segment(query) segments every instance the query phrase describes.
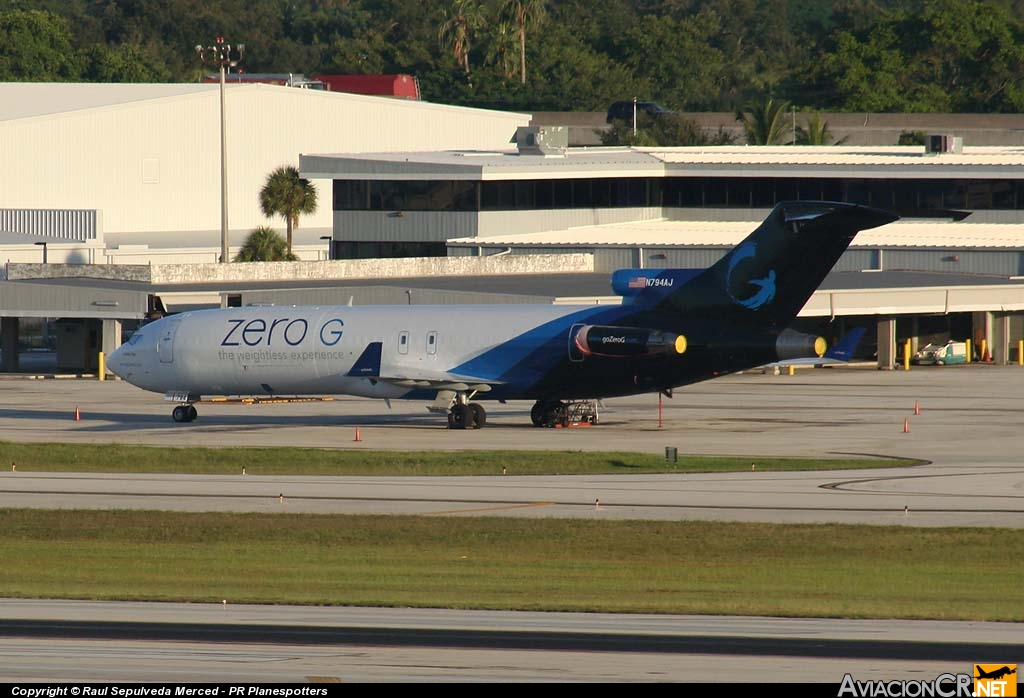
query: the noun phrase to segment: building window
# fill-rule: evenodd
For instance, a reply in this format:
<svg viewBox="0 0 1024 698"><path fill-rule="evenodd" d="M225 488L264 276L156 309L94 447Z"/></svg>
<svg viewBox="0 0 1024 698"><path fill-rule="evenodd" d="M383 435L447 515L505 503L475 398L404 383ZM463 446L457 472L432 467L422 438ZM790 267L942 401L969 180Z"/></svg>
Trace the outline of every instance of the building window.
<svg viewBox="0 0 1024 698"><path fill-rule="evenodd" d="M334 259L365 259L388 258L429 257L443 257L448 255L445 243L441 242L365 241L356 242L350 241L335 241L334 246Z"/></svg>
<svg viewBox="0 0 1024 698"><path fill-rule="evenodd" d="M906 210L925 208L956 208L1014 210L1024 207L1024 182L984 179L909 179L802 177L609 177L595 178L471 182L462 180L380 181L334 180L334 211L494 211L645 207L767 208L786 200L827 200Z"/></svg>

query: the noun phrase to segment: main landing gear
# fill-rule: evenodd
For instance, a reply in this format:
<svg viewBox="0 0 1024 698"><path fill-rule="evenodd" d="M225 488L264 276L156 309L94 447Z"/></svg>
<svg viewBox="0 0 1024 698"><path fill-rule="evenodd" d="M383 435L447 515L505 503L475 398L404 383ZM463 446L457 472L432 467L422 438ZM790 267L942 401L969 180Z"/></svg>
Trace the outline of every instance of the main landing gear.
<svg viewBox="0 0 1024 698"><path fill-rule="evenodd" d="M463 429L482 428L486 422L486 412L482 405L478 403L457 403L450 408L448 415L448 425L450 429Z"/></svg>
<svg viewBox="0 0 1024 698"><path fill-rule="evenodd" d="M191 404L183 404L175 407L172 411L172 418L175 422L182 423L195 421L198 415L196 408Z"/></svg>
<svg viewBox="0 0 1024 698"><path fill-rule="evenodd" d="M535 427L566 427L576 424L589 424L596 425L599 421L598 409L596 401L576 401L538 400L531 410L531 421Z"/></svg>

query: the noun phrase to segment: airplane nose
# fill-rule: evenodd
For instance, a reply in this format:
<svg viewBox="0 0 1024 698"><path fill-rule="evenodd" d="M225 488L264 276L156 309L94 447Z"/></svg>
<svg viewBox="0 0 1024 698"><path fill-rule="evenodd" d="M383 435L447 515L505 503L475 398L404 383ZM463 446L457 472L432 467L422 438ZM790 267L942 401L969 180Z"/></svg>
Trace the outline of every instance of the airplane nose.
<svg viewBox="0 0 1024 698"><path fill-rule="evenodd" d="M106 357L106 367L110 368L112 372L120 376L121 374L120 370L123 360L122 351L124 347L118 347L110 356Z"/></svg>
<svg viewBox="0 0 1024 698"><path fill-rule="evenodd" d="M116 375L123 378L122 372L124 357L124 346L118 348L106 358L106 367Z"/></svg>

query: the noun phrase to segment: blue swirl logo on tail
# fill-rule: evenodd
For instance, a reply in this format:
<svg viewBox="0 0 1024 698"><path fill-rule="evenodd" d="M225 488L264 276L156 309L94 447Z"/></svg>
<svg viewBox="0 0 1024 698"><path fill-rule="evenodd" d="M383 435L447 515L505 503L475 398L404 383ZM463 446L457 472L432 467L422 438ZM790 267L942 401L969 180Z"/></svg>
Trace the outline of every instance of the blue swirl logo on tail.
<svg viewBox="0 0 1024 698"><path fill-rule="evenodd" d="M727 268L726 289L733 301L742 306L755 311L773 300L776 292L776 273L774 269L769 270L765 276L760 278L743 278L750 273L752 265L740 265L744 260L753 259L756 255L756 243L744 243L734 251ZM756 287L756 291L751 295L741 298L732 292L735 287L738 293L747 294L750 286Z"/></svg>

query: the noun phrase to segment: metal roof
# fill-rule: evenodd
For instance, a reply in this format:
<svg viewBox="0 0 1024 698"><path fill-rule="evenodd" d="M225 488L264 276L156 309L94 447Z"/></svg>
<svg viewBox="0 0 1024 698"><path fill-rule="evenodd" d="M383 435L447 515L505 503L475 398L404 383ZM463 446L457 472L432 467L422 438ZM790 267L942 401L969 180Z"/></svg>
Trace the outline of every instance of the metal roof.
<svg viewBox="0 0 1024 698"><path fill-rule="evenodd" d="M712 147L687 147L664 149L640 149L670 165L697 165L730 164L749 166L754 165L776 165L800 167L847 165L870 167L901 165L914 167L929 166L947 168L967 166L1019 166L1024 164L1024 148L1012 146L998 147L964 147L961 152L926 153L924 146L716 146Z"/></svg>
<svg viewBox="0 0 1024 698"><path fill-rule="evenodd" d="M121 106L133 103L177 97L184 95L213 93L220 89L219 83L42 83L0 82L0 122L74 112L92 109ZM306 89L303 94L318 99L378 102L399 110L442 110L461 115L476 113L485 114L498 114L512 118L528 119L530 115L433 103L416 100L404 100L388 97ZM287 90L290 95L296 88L264 83L243 83L227 81L226 88L233 90L257 90L266 91Z"/></svg>
<svg viewBox="0 0 1024 698"><path fill-rule="evenodd" d="M120 105L137 102L219 90L219 84L186 83L164 84L55 83L31 83L9 82L0 84L0 121L28 118Z"/></svg>
<svg viewBox="0 0 1024 698"><path fill-rule="evenodd" d="M484 180L576 177L583 175L607 177L624 176L665 176L698 175L779 177L850 176L884 176L888 178L983 177L1019 177L1019 168L1024 166L1024 146L963 147L961 152L926 153L924 146L713 146L666 148L598 147L571 147L560 153L544 155L520 154L515 150L499 151L392 152L303 155L300 170L306 177L381 179L442 179L454 176Z"/></svg>
<svg viewBox="0 0 1024 698"><path fill-rule="evenodd" d="M660 176L664 174L664 165L656 156L625 147L573 148L562 154L520 154L517 150L501 151L386 152L382 153L300 155L300 170L303 176L311 178L414 180L428 179L511 180L541 177L554 179L579 177Z"/></svg>
<svg viewBox="0 0 1024 698"><path fill-rule="evenodd" d="M447 240L450 246L547 246L558 247L581 246L676 247L691 246L730 247L736 245L755 229L759 223L748 221L685 221L658 219L530 233L456 238ZM1013 224L922 221L900 221L859 233L850 247L922 248L1015 249L1024 248L1024 226Z"/></svg>

